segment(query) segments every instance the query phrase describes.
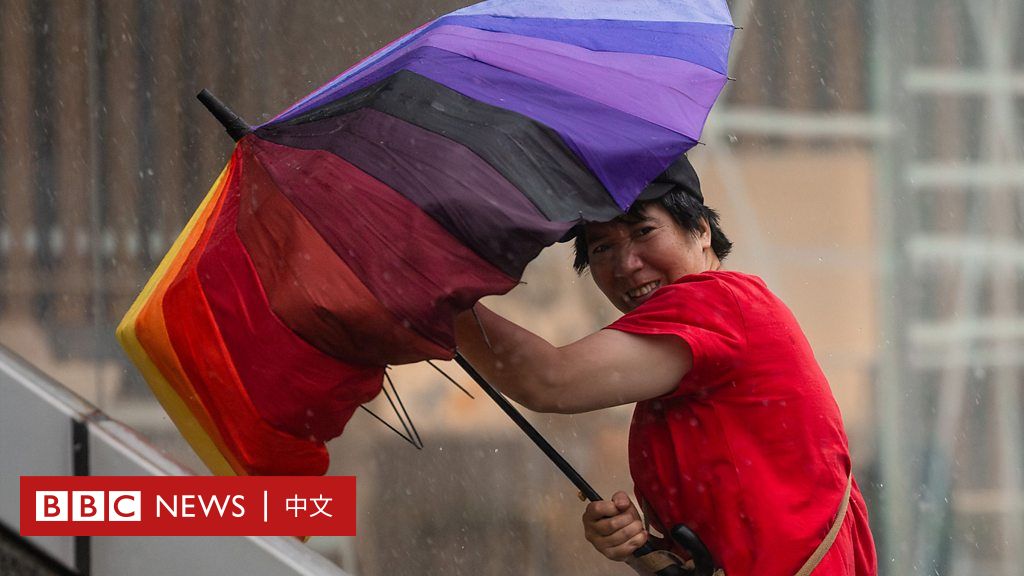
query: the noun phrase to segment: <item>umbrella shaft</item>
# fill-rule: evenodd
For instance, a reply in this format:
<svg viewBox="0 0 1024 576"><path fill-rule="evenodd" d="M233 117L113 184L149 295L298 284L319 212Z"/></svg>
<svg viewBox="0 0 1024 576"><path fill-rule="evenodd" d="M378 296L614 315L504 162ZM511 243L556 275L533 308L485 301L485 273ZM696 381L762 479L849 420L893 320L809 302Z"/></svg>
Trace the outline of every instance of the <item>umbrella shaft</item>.
<svg viewBox="0 0 1024 576"><path fill-rule="evenodd" d="M476 382L491 398L527 435L580 491L589 501L601 501L601 497L582 477L518 411L503 395L489 384L469 363L461 354L456 353L455 360ZM683 576L690 574L679 565L669 565L656 572L657 576ZM634 557L640 558L655 551L650 543L646 543L632 553Z"/></svg>
<svg viewBox="0 0 1024 576"><path fill-rule="evenodd" d="M521 414L503 395L489 384L469 363L461 354L456 353L455 360L462 368L513 421L545 454L580 491L589 501L598 501L603 499L587 482L551 445Z"/></svg>

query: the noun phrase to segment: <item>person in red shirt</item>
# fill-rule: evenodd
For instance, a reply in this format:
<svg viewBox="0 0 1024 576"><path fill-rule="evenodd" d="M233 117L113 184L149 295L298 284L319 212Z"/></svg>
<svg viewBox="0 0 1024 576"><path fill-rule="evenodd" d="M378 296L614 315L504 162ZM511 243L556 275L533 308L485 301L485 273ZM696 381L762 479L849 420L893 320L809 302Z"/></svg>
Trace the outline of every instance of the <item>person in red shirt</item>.
<svg viewBox="0 0 1024 576"><path fill-rule="evenodd" d="M539 412L577 413L636 402L629 440L629 462L636 496L648 523L664 536L680 524L696 532L726 576L875 575L877 563L865 504L855 480L840 412L805 336L788 308L755 276L720 269L732 245L720 228L717 214L704 205L696 173L684 158L650 187L628 213L610 222L586 224L576 237L576 268L580 273L588 267L597 286L624 315L609 327L560 348L479 305L456 320L458 350L495 386L526 407ZM625 492L618 492L608 501L589 503L582 519L587 540L609 559L628 562L640 573L647 573L630 555L650 538L640 514ZM688 553L667 538L656 543L682 556Z"/></svg>

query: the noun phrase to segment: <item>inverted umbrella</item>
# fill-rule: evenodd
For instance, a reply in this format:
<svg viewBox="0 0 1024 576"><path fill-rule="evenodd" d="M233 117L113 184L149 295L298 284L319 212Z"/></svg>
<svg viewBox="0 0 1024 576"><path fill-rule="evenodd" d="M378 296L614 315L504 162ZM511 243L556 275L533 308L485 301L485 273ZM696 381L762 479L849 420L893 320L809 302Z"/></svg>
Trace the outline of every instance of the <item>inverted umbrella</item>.
<svg viewBox="0 0 1024 576"><path fill-rule="evenodd" d="M356 408L378 395L386 365L454 357L453 318L484 296L505 293L516 285L528 261L584 221L607 221L625 212L649 185L697 142L708 112L725 83L728 47L734 30L725 1L593 1L582 3L523 0L491 0L446 15L393 42L262 126L251 128L222 108L218 113L238 143L229 163L119 326L118 338L180 430L208 466L217 474L321 474L329 464L323 442L340 434Z"/></svg>

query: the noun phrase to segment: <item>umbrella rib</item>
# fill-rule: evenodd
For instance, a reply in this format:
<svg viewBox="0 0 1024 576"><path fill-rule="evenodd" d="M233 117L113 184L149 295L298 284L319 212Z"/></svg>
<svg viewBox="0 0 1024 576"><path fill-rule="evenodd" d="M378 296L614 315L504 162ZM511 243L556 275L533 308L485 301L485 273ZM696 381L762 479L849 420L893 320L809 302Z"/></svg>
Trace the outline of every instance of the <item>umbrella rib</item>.
<svg viewBox="0 0 1024 576"><path fill-rule="evenodd" d="M382 390L391 407L393 412L396 416L401 424L405 432L406 433L402 436L413 445L418 447L403 416L398 409L386 387L382 387Z"/></svg>
<svg viewBox="0 0 1024 576"><path fill-rule="evenodd" d="M470 309L476 322L478 327L485 342L488 347L488 349L493 350L493 346L492 346L487 334L479 317L476 311L475 305Z"/></svg>
<svg viewBox="0 0 1024 576"><path fill-rule="evenodd" d="M398 435L404 440L415 446L416 445L410 438L406 436L400 431L371 410L365 406L360 405L360 408L372 416L387 427Z"/></svg>
<svg viewBox="0 0 1024 576"><path fill-rule="evenodd" d="M385 394L397 416L410 436L415 438L417 448L422 449L423 445L422 441L415 426L404 405L390 375L385 371L385 377L392 390L400 408L401 412L396 407L385 387Z"/></svg>
<svg viewBox="0 0 1024 576"><path fill-rule="evenodd" d="M476 398L465 388L439 367L429 360L426 362L437 371L449 381L469 397L472 399Z"/></svg>

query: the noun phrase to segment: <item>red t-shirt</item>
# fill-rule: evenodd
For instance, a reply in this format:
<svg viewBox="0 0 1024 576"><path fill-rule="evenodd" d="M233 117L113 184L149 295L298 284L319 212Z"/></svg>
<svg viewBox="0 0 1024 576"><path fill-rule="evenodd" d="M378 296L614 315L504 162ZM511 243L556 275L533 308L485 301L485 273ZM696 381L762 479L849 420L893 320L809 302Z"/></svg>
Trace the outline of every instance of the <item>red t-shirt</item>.
<svg viewBox="0 0 1024 576"><path fill-rule="evenodd" d="M658 290L650 299L608 327L626 332L647 335L676 335L692 349L693 367L671 394L637 403L630 431L630 466L638 498L647 504L660 531L682 522L696 532L728 576L793 576L829 531L851 472L851 462L841 416L827 382L800 327L789 309L757 277L735 272L716 271L686 276ZM863 497L854 481L848 512L834 545L814 572L819 575L876 575L876 557Z"/></svg>

